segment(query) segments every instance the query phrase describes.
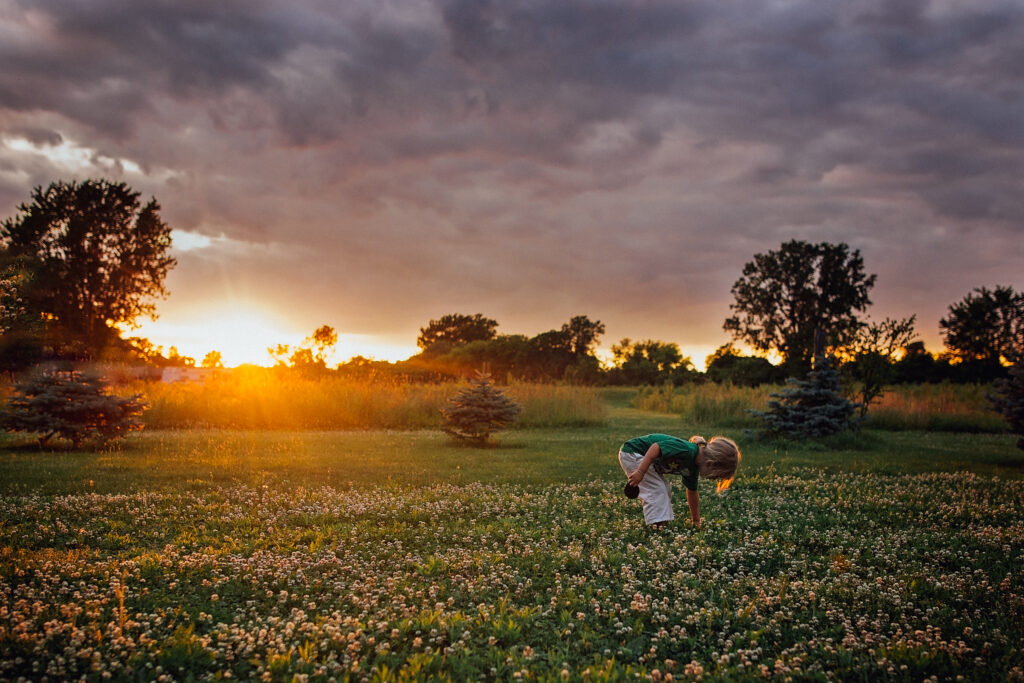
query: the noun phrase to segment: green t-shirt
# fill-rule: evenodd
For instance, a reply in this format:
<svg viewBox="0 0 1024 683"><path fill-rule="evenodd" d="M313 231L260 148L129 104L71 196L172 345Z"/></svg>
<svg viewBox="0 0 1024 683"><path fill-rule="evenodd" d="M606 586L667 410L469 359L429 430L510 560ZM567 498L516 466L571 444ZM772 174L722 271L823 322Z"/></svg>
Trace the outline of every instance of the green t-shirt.
<svg viewBox="0 0 1024 683"><path fill-rule="evenodd" d="M653 463L655 470L662 474L668 474L677 473L682 475L683 482L687 489L696 491L698 487L698 470L695 459L699 451L699 445L670 435L656 433L630 439L622 447L622 451L643 456L655 442L659 444L660 453Z"/></svg>

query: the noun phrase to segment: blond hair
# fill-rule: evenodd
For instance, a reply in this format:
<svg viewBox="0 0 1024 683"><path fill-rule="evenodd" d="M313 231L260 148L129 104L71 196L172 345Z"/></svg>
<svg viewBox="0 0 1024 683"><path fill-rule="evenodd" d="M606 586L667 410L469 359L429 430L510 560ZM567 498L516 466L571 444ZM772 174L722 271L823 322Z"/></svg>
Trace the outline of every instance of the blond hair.
<svg viewBox="0 0 1024 683"><path fill-rule="evenodd" d="M736 443L727 437L716 435L709 441L696 434L689 440L703 447L704 459L704 465L701 469L701 474L716 481L716 492L721 493L730 487L741 459L741 453Z"/></svg>

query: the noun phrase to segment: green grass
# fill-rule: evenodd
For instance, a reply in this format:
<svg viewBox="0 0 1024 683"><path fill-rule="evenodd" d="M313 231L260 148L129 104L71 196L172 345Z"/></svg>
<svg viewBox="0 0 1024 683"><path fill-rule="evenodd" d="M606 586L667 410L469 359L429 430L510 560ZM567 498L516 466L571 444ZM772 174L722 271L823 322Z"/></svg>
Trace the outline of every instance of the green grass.
<svg viewBox="0 0 1024 683"><path fill-rule="evenodd" d="M721 429L709 424L686 424L677 416L628 408L632 390L606 390L611 418L599 427L516 430L498 433L489 447L475 447L456 443L438 431L336 431L152 430L135 435L116 450L85 452L40 451L31 439L0 435L0 493L35 491L51 495L90 492L110 493L187 488L198 489L239 483L249 485L361 487L383 485L418 486L437 484L493 483L532 486L618 477L621 473L615 457L619 445L630 437L658 430L686 437L699 433L707 437L721 433L737 439L743 452L741 474L771 467L780 472L797 467L818 467L830 472L916 473L963 470L1008 478L1024 478L1024 459L1009 435L879 431L867 430L813 443L744 442L742 430Z"/></svg>
<svg viewBox="0 0 1024 683"><path fill-rule="evenodd" d="M630 407L631 391L602 391L609 405L608 422L598 427L519 430L501 433L495 448L458 447L436 432L151 431L107 452L41 452L27 440L5 437L0 449L0 678L97 680L212 679L229 672L237 679L468 680L630 680L671 675L677 679L825 679L828 674L845 680L1004 679L1024 673L1024 532L1024 456L1009 435L873 431L820 444L743 443L744 459L734 487L721 498L702 483L703 530L678 522L661 534L644 527L638 504L623 498L615 450L629 436L657 430L687 436L731 431ZM676 513L685 518L685 498L677 487Z"/></svg>

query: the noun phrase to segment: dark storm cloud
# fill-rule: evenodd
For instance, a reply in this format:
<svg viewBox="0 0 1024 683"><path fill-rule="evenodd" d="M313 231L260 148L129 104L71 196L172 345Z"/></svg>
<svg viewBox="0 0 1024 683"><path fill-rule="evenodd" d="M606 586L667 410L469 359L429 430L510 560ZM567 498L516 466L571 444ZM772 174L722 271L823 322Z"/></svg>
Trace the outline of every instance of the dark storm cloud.
<svg viewBox="0 0 1024 683"><path fill-rule="evenodd" d="M159 2L0 0L0 135L51 150L71 141L111 160L131 160L145 171L131 182L158 197L176 226L292 252L309 262L307 286L351 293L350 309L368 297L414 308L418 316L433 305L494 302L514 317L537 296L602 315L635 319L665 306L722 309L718 319L702 322L704 338L719 334L730 286L750 256L792 238L851 242L879 265L880 283L906 293L941 268L968 270L940 294L954 299L986 279L1020 272L1024 141L1024 11L1017 2L900 2L568 0L304 1L286 5L265 0ZM59 162L0 148L0 200L8 213L35 183L66 172ZM288 258L250 260L240 253L237 263L287 280Z"/></svg>

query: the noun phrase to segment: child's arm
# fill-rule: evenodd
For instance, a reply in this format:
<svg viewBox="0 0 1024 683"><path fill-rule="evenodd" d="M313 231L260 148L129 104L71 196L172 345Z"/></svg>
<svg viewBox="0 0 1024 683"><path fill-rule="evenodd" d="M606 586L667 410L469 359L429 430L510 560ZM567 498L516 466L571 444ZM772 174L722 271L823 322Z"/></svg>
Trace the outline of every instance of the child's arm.
<svg viewBox="0 0 1024 683"><path fill-rule="evenodd" d="M659 444L655 442L647 451L637 469L633 473L629 475L628 480L629 484L637 487L644 477L647 471L660 454L660 448Z"/></svg>
<svg viewBox="0 0 1024 683"><path fill-rule="evenodd" d="M693 523L696 528L700 528L701 522L699 507L699 496L698 491L694 490L686 489L687 501L690 510Z"/></svg>

